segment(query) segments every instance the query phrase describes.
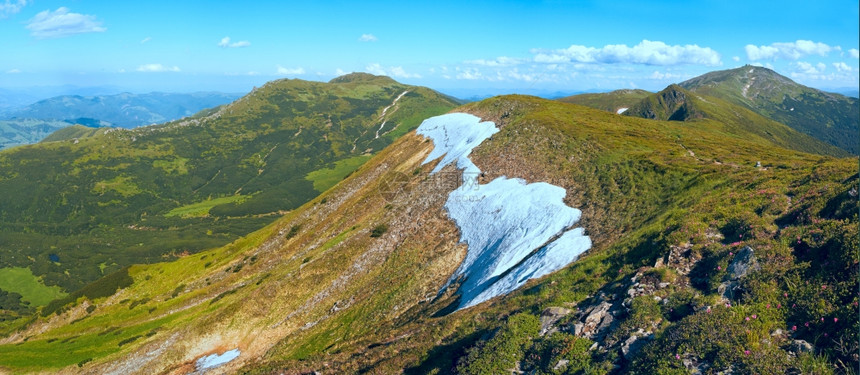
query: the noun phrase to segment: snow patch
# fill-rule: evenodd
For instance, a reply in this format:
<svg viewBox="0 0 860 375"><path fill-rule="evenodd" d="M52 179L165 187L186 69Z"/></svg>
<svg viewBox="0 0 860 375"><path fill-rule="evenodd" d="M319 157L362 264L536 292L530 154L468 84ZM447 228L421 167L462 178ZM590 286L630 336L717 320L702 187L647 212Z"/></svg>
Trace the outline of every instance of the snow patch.
<svg viewBox="0 0 860 375"><path fill-rule="evenodd" d="M456 113L426 119L416 132L434 140L434 148L424 163L443 157L432 173L436 173L445 166L456 162L456 166L463 170L463 184L449 194L445 207L450 218L455 221L461 232L461 241L468 245L466 257L442 289L459 279L460 308L466 308L517 289L530 279L541 277L564 267L577 259L579 255L591 247L591 241L581 228L571 229L579 220L581 212L562 203L566 193L563 188L542 182L528 184L522 179L501 177L481 186L476 179L481 172L468 157L472 150L498 131L493 122L481 122L480 118L466 114Z"/></svg>
<svg viewBox="0 0 860 375"><path fill-rule="evenodd" d="M617 114L621 114L628 110L630 108L624 107L620 108L616 111Z"/></svg>
<svg viewBox="0 0 860 375"><path fill-rule="evenodd" d="M203 371L214 368L218 367L231 361L240 356L240 349L233 349L220 354L212 354L201 358L196 361L196 371Z"/></svg>

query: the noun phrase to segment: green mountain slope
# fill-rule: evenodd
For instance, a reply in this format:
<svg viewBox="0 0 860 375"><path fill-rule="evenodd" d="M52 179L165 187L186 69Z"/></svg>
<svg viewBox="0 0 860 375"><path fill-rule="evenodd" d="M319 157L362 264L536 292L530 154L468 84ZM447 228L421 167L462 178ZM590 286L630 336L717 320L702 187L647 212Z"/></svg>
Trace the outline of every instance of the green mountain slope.
<svg viewBox="0 0 860 375"><path fill-rule="evenodd" d="M400 138L331 189L264 228L223 247L168 262L130 267L122 270L41 311L43 316L5 324L8 335L0 345L0 364L10 371L181 373L194 371L198 359L238 349L237 357L216 371L251 373L504 373L514 368L537 373L615 372L686 373L685 362L710 370L749 373L815 372L822 368L857 366L857 359L839 344L858 342L857 160L806 154L777 147L746 132L728 133L712 121L657 121L617 115L580 106L530 97L505 96L472 103L456 109L496 122L500 131L473 151L471 159L484 172L484 182L502 176L549 182L567 189L566 204L582 209L581 223L595 246L576 263L505 296L453 313L457 295L436 294L466 254L457 229L443 208L458 172L450 167L430 176L436 162L421 165L434 144L412 133ZM721 281L733 279L726 271L746 246L754 248L759 266L733 282L735 294L722 302ZM795 339L815 344L816 352L789 355Z"/></svg>
<svg viewBox="0 0 860 375"><path fill-rule="evenodd" d="M89 137L24 146L0 153L0 267L27 267L47 285L58 285L69 293L102 276L132 264L156 262L220 246L261 227L320 194L308 176L315 171L338 167L339 178L361 164L353 162L344 167L337 161L361 159L382 149L395 139L418 125L423 118L450 110L454 104L440 94L426 88L403 85L385 77L359 76L328 83L289 80L273 81L229 105L179 121L131 130L109 129Z"/></svg>
<svg viewBox="0 0 860 375"><path fill-rule="evenodd" d="M747 65L739 68L713 72L688 80L679 84L683 88L701 94L719 98L731 103L745 107L763 116L785 124L792 128L857 155L860 151L860 145L857 141L860 137L860 103L857 98L847 97L839 94L829 93L801 85L769 69Z"/></svg>
<svg viewBox="0 0 860 375"><path fill-rule="evenodd" d="M624 115L660 120L693 122L698 121L710 122L711 126L728 134L747 134L754 137L757 141L800 151L835 156L848 156L847 152L808 135L798 132L787 126L764 117L750 110L717 98L695 93L673 84L661 91L645 98L625 111Z"/></svg>
<svg viewBox="0 0 860 375"><path fill-rule="evenodd" d="M70 140L91 137L109 130L109 128L96 128L79 125L72 125L58 130L43 138L40 142L52 142Z"/></svg>
<svg viewBox="0 0 860 375"><path fill-rule="evenodd" d="M653 93L639 89L623 89L605 93L594 93L580 94L558 99L557 100L564 102L582 105L615 113L625 108L629 108Z"/></svg>

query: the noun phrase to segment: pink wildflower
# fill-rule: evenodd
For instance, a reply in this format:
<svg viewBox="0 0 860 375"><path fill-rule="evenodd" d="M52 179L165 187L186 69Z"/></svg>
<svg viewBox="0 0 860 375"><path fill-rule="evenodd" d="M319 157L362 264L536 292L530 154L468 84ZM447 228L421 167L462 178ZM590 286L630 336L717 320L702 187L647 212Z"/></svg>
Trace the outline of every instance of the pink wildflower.
<svg viewBox="0 0 860 375"><path fill-rule="evenodd" d="M718 265L717 270L721 270L721 266L719 266Z"/></svg>
<svg viewBox="0 0 860 375"><path fill-rule="evenodd" d="M809 322L807 322L803 325L805 325L805 327L809 327Z"/></svg>
<svg viewBox="0 0 860 375"><path fill-rule="evenodd" d="M834 323L838 322L838 318L834 317L833 319Z"/></svg>
<svg viewBox="0 0 860 375"><path fill-rule="evenodd" d="M745 320L748 321L750 320L750 317L745 317Z"/></svg>
<svg viewBox="0 0 860 375"><path fill-rule="evenodd" d="M753 314L752 317L752 319L757 319L757 314Z"/></svg>
<svg viewBox="0 0 860 375"><path fill-rule="evenodd" d="M784 292L783 295L785 297L789 296L787 294L787 293Z"/></svg>
<svg viewBox="0 0 860 375"><path fill-rule="evenodd" d="M768 303L766 307L768 309L772 306Z"/></svg>
<svg viewBox="0 0 860 375"><path fill-rule="evenodd" d="M795 324L793 327L792 325L792 330L795 331L797 330L797 326Z"/></svg>
<svg viewBox="0 0 860 375"><path fill-rule="evenodd" d="M748 350L744 350L744 354L746 355L750 355L750 351Z"/></svg>
<svg viewBox="0 0 860 375"><path fill-rule="evenodd" d="M821 289L825 289L828 287L826 285L822 285L821 288Z"/></svg>
<svg viewBox="0 0 860 375"><path fill-rule="evenodd" d="M675 358L676 360L680 360L680 356L679 354L675 354Z"/></svg>

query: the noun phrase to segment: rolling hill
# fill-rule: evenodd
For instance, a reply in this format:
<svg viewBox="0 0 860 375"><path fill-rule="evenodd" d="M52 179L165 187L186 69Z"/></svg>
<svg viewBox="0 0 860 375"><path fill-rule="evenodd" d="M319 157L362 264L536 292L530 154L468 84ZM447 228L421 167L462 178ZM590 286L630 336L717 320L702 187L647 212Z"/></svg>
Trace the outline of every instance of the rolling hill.
<svg viewBox="0 0 860 375"><path fill-rule="evenodd" d="M70 293L99 278L133 264L156 262L186 256L205 249L221 246L262 227L313 198L341 180L373 155L429 116L445 112L454 106L450 99L426 88L403 85L385 77L355 74L324 83L295 80L273 81L228 105L174 122L128 130L118 128L104 129L84 138L75 128L56 135L57 141L18 147L0 152L0 231L0 267L30 269L35 282Z"/></svg>
<svg viewBox="0 0 860 375"><path fill-rule="evenodd" d="M460 106L452 114L433 118L382 148L344 180L263 227L224 246L164 262L124 268L38 310L38 316L5 322L6 337L0 341L0 363L8 371L47 371L65 373L182 373L209 371L217 373L439 373L494 374L510 372L570 373L731 371L741 373L809 373L856 367L858 260L856 160L792 151L749 129L708 119L689 121L664 121L622 116L577 105L523 96L502 96ZM276 83L256 94L267 98L278 87L298 88L355 92L380 92L374 119L407 88L379 77L352 76L333 84ZM253 117L271 108L253 94L219 112L222 122L231 110ZM590 238L590 249L579 255L564 240L569 233ZM464 303L474 290L504 292L475 304ZM405 93L396 112L422 121L436 114L407 111ZM552 215L505 205L525 202L540 207L551 201ZM117 134L132 144L147 141L143 131ZM378 120L358 137L374 145ZM146 129L154 134L186 129L175 124ZM510 258L511 242L530 243ZM479 254L504 249L498 262ZM104 191L132 190L115 182ZM104 167L126 170L123 159ZM242 138L246 129L236 129L229 139ZM99 141L99 136L82 139L80 144ZM199 221L210 229L220 221Z"/></svg>
<svg viewBox="0 0 860 375"><path fill-rule="evenodd" d="M639 89L623 89L604 93L592 93L580 94L557 99L563 102L582 105L615 113L623 112L653 93Z"/></svg>
<svg viewBox="0 0 860 375"><path fill-rule="evenodd" d="M860 137L860 104L857 99L839 94L825 92L798 84L789 79L767 68L747 65L739 68L708 73L680 83L679 86L697 93L714 97L742 106L772 120L783 123L796 130L848 151L855 156L860 152L860 145L857 141Z"/></svg>

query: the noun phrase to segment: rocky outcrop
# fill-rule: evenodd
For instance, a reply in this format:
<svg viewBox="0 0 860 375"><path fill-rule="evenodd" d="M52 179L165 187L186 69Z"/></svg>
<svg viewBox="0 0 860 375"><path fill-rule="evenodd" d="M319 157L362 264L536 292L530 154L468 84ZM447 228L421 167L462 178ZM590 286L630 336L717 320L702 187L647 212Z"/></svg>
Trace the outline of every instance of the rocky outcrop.
<svg viewBox="0 0 860 375"><path fill-rule="evenodd" d="M540 317L541 328L540 332L541 336L551 334L558 331L558 327L556 323L563 318L573 313L573 311L569 309L561 307L547 307L542 313Z"/></svg>
<svg viewBox="0 0 860 375"><path fill-rule="evenodd" d="M754 271L760 270L760 266L754 254L754 250L750 247L746 245L733 259L727 269L727 273L722 282L718 288L718 292L723 299L730 300L735 299L740 291L740 281L750 273Z"/></svg>

